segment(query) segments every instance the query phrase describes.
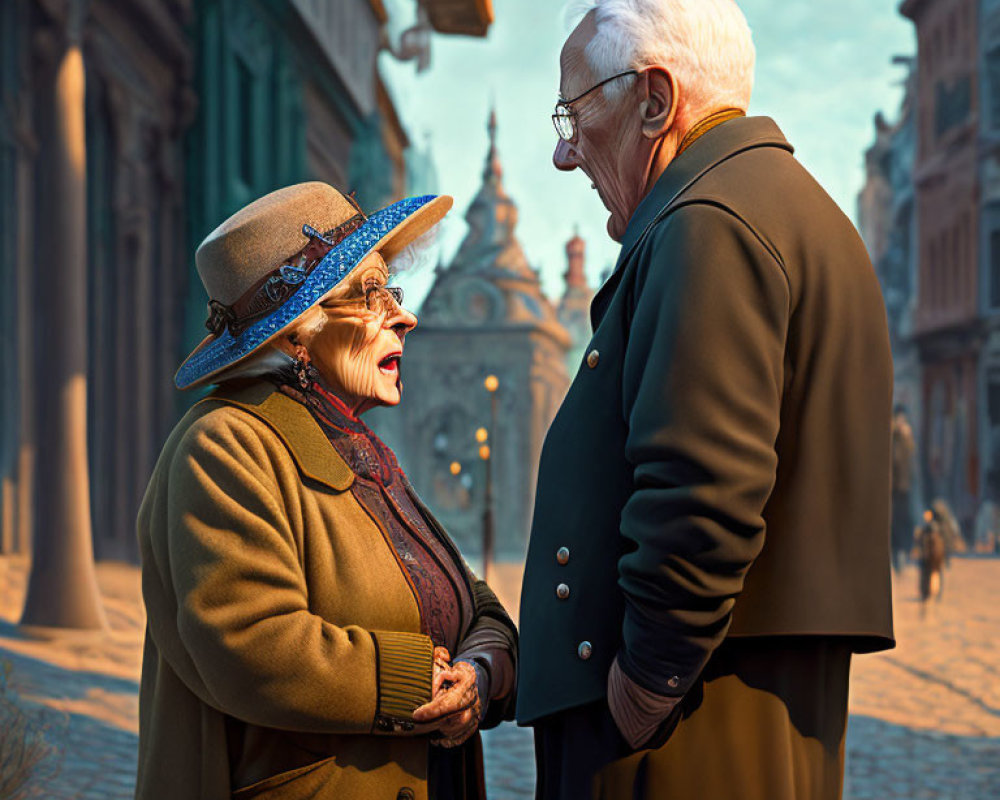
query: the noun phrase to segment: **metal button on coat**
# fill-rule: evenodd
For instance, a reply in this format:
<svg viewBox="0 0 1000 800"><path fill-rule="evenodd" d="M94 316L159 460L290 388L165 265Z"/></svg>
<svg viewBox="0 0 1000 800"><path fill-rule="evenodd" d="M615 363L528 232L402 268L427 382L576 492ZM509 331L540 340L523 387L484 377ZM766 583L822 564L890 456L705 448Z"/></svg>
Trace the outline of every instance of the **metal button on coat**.
<svg viewBox="0 0 1000 800"><path fill-rule="evenodd" d="M599 351L593 348L588 354L586 360L587 365L592 369L598 365L600 357Z"/></svg>
<svg viewBox="0 0 1000 800"><path fill-rule="evenodd" d="M558 598L564 600L568 598L570 594L570 587L564 583L560 583L556 588L556 593Z"/></svg>
<svg viewBox="0 0 1000 800"><path fill-rule="evenodd" d="M561 565L565 565L569 562L570 554L570 550L566 547L560 547L557 552L556 557L557 562Z"/></svg>
<svg viewBox="0 0 1000 800"><path fill-rule="evenodd" d="M588 660L592 655L593 649L591 643L588 641L582 641L578 647L578 657L582 660Z"/></svg>
<svg viewBox="0 0 1000 800"><path fill-rule="evenodd" d="M678 688L680 681L678 676L673 676L668 679L667 683L670 688Z"/></svg>
<svg viewBox="0 0 1000 800"><path fill-rule="evenodd" d="M411 788L407 787L402 787L399 791L397 795L397 800L415 800L415 793Z"/></svg>

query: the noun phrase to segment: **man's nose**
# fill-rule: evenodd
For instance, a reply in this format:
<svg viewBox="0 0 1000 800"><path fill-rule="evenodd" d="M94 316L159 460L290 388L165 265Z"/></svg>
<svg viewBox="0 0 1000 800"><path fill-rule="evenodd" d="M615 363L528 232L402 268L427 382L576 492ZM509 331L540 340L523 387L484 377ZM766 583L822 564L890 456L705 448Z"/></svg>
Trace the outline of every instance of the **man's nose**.
<svg viewBox="0 0 1000 800"><path fill-rule="evenodd" d="M571 171L577 168L578 163L575 150L572 145L560 138L557 143L553 155L553 163L556 168L563 171Z"/></svg>

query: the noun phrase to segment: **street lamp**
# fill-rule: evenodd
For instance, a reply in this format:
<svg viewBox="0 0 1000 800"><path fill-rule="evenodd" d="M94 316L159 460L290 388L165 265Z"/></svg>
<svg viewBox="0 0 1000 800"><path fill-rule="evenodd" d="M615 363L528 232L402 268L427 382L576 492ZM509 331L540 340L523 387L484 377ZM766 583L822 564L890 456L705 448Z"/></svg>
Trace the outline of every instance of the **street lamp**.
<svg viewBox="0 0 1000 800"><path fill-rule="evenodd" d="M488 582L488 576L493 561L494 535L493 502L492 455L490 446L486 443L492 434L493 441L496 441L497 403L497 397L496 393L499 386L499 379L493 374L487 376L484 382L484 387L490 395L490 404L491 412L489 429L480 428L476 433L476 438L480 445L479 456L485 462L486 470L485 501L483 515L483 580Z"/></svg>

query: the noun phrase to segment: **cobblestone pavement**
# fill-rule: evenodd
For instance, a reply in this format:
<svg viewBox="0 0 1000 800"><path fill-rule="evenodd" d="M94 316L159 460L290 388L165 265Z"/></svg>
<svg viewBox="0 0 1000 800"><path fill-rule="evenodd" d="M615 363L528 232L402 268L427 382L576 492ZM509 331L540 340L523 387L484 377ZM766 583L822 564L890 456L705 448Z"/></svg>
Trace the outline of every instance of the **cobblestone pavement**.
<svg viewBox="0 0 1000 800"><path fill-rule="evenodd" d="M28 721L30 731L39 733L52 748L52 754L40 765L28 796L54 800L132 800L134 793L138 738L138 680L141 662L141 640L145 617L139 597L138 570L132 566L111 563L99 565L98 577L110 630L102 635L66 634L44 638L28 636L14 624L20 615L26 583L27 561L13 557L0 557L0 664L10 669L0 701L16 703Z"/></svg>
<svg viewBox="0 0 1000 800"><path fill-rule="evenodd" d="M942 600L924 609L918 599L916 567L908 566L893 587L897 648L883 653L856 657L854 663L850 721L848 734L847 793L853 800L942 798L946 800L983 800L1000 797L1000 569L1000 559L955 559L945 574Z"/></svg>
<svg viewBox="0 0 1000 800"><path fill-rule="evenodd" d="M947 571L944 599L923 611L916 597L916 570L910 566L895 586L897 650L856 658L854 663L845 797L854 800L983 800L1000 796L1000 635L1000 560L959 559ZM138 598L135 568L101 564L98 575L113 631L99 638L68 638L45 641L27 638L15 626L24 587L25 563L0 557L0 662L7 661L12 669L6 692L30 715L57 752L41 770L37 796L55 800L88 799L125 800L132 797L137 744L136 697L143 615ZM531 731L506 724L484 735L490 800L532 798L534 771ZM516 610L517 568L505 565L496 574L498 594Z"/></svg>

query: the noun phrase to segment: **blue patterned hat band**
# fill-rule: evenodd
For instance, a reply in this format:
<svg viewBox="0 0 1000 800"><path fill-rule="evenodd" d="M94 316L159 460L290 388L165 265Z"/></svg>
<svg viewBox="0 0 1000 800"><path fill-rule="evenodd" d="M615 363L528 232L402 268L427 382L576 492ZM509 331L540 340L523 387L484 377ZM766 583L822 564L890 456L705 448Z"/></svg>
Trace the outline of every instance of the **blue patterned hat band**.
<svg viewBox="0 0 1000 800"><path fill-rule="evenodd" d="M379 244L387 241L396 229L436 199L446 201L423 230L437 222L451 206L451 197L427 195L401 200L371 215L360 227L337 244L306 275L296 274L297 287L287 300L271 313L251 323L235 337L227 327L221 327L221 333L206 340L187 358L176 373L175 384L180 390L209 382L210 378L248 356L289 325L331 291Z"/></svg>

